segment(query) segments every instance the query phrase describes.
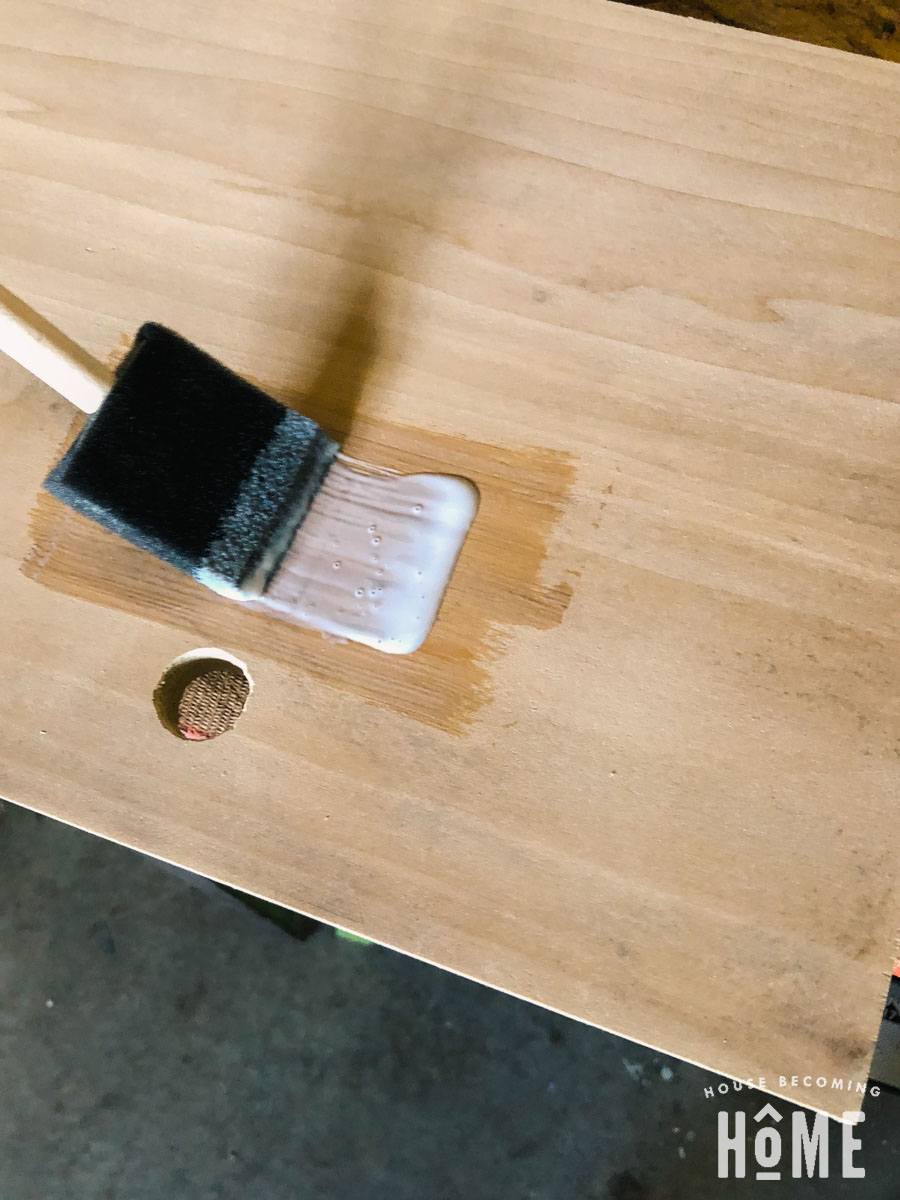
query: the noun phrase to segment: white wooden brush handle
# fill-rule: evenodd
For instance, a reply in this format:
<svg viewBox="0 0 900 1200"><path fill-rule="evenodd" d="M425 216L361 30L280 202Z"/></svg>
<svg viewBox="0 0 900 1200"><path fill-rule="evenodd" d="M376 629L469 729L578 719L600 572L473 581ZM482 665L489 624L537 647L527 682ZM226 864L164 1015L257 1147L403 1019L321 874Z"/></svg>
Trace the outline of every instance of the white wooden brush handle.
<svg viewBox="0 0 900 1200"><path fill-rule="evenodd" d="M93 413L100 405L112 384L112 372L93 358L11 292L0 286L0 350L85 413Z"/></svg>

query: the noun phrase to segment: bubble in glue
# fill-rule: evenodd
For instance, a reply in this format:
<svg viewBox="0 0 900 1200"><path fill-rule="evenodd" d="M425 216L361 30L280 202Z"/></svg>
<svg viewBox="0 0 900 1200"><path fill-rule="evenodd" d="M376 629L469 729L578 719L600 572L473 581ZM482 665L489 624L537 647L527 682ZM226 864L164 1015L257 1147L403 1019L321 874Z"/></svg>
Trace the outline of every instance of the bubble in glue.
<svg viewBox="0 0 900 1200"><path fill-rule="evenodd" d="M356 588L354 595L359 598L364 595L364 589L360 588Z"/></svg>
<svg viewBox="0 0 900 1200"><path fill-rule="evenodd" d="M422 504L415 504L412 509L413 514L419 515L422 511Z"/></svg>
<svg viewBox="0 0 900 1200"><path fill-rule="evenodd" d="M368 527L368 531L370 534L374 534L377 530L377 526L373 524L372 524Z"/></svg>
<svg viewBox="0 0 900 1200"><path fill-rule="evenodd" d="M332 563L332 568L335 570L339 570L342 564L338 559Z"/></svg>
<svg viewBox="0 0 900 1200"><path fill-rule="evenodd" d="M372 545L379 545L381 541L381 537L376 535L372 537L371 541Z"/></svg>

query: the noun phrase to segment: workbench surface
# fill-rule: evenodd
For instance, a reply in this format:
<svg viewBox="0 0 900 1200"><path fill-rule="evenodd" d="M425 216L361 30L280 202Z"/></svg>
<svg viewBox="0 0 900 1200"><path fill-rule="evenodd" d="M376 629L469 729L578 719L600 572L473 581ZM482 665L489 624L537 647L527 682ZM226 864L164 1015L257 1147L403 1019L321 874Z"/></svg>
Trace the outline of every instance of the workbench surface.
<svg viewBox="0 0 900 1200"><path fill-rule="evenodd" d="M327 641L227 602L38 495L74 419L65 404L10 364L0 366L0 584L0 795L564 1012L833 1112L848 1107L844 1092L789 1086L792 1074L865 1079L896 940L893 846L900 765L897 586L900 581L900 152L900 70L894 65L592 0L555 0L550 10L483 2L162 0L148 8L105 0L0 0L0 279L109 363L145 318L169 324L344 438L350 454L400 468L450 470L478 484L482 506L431 640L407 660ZM235 731L207 744L182 743L159 725L151 694L173 657L209 645L246 661L255 689Z"/></svg>

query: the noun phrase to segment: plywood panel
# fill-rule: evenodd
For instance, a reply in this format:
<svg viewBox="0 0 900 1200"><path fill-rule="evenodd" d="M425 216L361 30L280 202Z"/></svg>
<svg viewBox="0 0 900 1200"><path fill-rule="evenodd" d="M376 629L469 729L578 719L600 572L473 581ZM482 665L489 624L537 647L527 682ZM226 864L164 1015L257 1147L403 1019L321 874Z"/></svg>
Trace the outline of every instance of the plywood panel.
<svg viewBox="0 0 900 1200"><path fill-rule="evenodd" d="M0 630L0 792L14 800L618 1032L737 1076L865 1076L895 942L889 846L900 765L896 594L900 573L900 297L900 75L893 66L612 5L559 0L543 15L522 5L199 1L190 5L0 0L0 269L4 281L108 362L143 318L167 322L347 439L348 450L392 465L460 470L480 486L483 506L431 644L407 662L325 642L228 605L38 497L40 482L71 428L67 408L11 365L0 368L0 557L5 619ZM180 743L158 725L150 694L170 658L215 643L248 662L256 689L236 731L206 746ZM802 1087L790 1096L838 1112L845 1097Z"/></svg>

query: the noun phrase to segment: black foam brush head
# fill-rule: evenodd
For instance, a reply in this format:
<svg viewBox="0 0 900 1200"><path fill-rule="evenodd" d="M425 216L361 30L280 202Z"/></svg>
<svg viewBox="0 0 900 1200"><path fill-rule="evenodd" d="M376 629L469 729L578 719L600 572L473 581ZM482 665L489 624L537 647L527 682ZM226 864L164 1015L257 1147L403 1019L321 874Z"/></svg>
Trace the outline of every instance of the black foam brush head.
<svg viewBox="0 0 900 1200"><path fill-rule="evenodd" d="M288 409L174 332L152 322L141 327L108 395L45 482L45 487L69 506L219 591L251 594L262 589L279 564L339 449L312 420Z"/></svg>

